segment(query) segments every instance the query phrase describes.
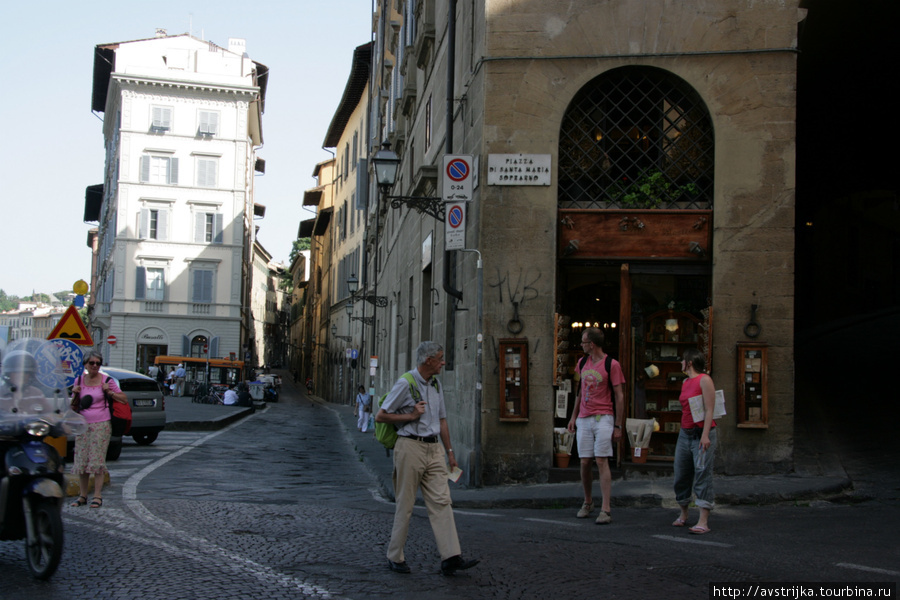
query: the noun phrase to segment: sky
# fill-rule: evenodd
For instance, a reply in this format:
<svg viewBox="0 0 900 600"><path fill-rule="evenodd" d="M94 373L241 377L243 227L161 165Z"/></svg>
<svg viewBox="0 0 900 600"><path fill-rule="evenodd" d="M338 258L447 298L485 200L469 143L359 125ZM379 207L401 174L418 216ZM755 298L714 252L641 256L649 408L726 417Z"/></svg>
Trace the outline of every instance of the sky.
<svg viewBox="0 0 900 600"><path fill-rule="evenodd" d="M69 290L79 278L90 282L91 256L86 233L94 225L83 223L85 188L103 182L104 156L101 114L91 113L93 47L100 44L152 38L159 27L171 35L190 33L227 49L229 37L245 39L248 56L270 68L263 125L264 145L257 154L266 161L266 174L256 176L256 202L266 206L265 219L257 220L259 241L277 261L286 263L301 220L314 216L302 206L303 192L317 185L312 175L315 165L332 155L321 147L350 73L354 48L371 41L372 0L275 0L239 1L158 0L150 1L41 0L34 2L3 2L0 12L4 25L2 39L8 72L0 97L0 109L7 121L0 165L0 218L3 224L0 240L0 288L9 295L26 296L33 291L47 293Z"/></svg>

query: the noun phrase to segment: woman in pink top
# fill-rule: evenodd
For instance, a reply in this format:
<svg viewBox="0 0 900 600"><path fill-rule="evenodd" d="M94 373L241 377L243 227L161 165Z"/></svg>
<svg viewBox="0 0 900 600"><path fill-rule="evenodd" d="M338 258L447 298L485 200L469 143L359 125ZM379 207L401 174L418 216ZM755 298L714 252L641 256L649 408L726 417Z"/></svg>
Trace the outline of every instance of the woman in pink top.
<svg viewBox="0 0 900 600"><path fill-rule="evenodd" d="M76 380L72 400L73 408L83 416L88 424L87 430L76 438L75 444L73 473L79 475L80 495L71 506L77 507L87 505L87 495L90 476L95 475L94 492L90 508L100 508L102 504L102 488L106 471L105 459L111 435L110 407L106 400L127 403L127 397L120 389L115 380L100 373L102 362L102 355L96 351L91 351L86 358L84 374Z"/></svg>
<svg viewBox="0 0 900 600"><path fill-rule="evenodd" d="M700 514L699 521L688 530L695 535L709 533L708 518L714 506L713 479L713 465L717 443L716 425L713 419L715 392L713 380L705 372L705 358L699 350L691 348L683 353L682 369L688 376L684 382L679 400L682 406L681 428L676 446L674 468L676 501L682 511L672 525L678 527L684 527L688 519L688 509L693 491ZM693 422L688 399L700 395L704 398L705 416L703 421Z"/></svg>

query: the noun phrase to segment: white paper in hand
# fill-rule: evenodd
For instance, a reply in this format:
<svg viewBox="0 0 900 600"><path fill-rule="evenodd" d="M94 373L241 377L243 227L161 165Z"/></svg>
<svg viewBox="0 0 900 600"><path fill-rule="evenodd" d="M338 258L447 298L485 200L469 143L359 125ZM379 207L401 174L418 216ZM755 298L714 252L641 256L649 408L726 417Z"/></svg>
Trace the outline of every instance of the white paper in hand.
<svg viewBox="0 0 900 600"><path fill-rule="evenodd" d="M455 467L448 473L448 479L453 482L456 483L459 479L463 472L459 467Z"/></svg>
<svg viewBox="0 0 900 600"><path fill-rule="evenodd" d="M705 416L705 408L702 395L698 395L690 398L688 400L691 411L691 417L694 422L700 422L704 420ZM724 394L723 390L716 390L715 395L715 402L713 414L713 419L717 419L727 414L726 413L724 402Z"/></svg>

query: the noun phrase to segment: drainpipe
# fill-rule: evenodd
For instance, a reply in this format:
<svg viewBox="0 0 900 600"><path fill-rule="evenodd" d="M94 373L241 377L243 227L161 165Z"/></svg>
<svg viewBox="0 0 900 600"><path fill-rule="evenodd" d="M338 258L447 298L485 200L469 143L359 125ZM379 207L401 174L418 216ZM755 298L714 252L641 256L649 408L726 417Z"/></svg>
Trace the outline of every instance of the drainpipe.
<svg viewBox="0 0 900 600"><path fill-rule="evenodd" d="M446 122L446 142L445 151L448 155L453 153L453 116L455 89L454 87L455 59L456 11L457 0L449 0L448 30L447 73ZM455 255L450 251L445 250L443 277L443 288L446 293L459 301L463 299L462 292L454 288L451 283L451 272L455 270ZM451 321L455 321L455 316L451 316ZM455 328L454 323L451 323L451 328ZM452 311L450 315L456 315Z"/></svg>

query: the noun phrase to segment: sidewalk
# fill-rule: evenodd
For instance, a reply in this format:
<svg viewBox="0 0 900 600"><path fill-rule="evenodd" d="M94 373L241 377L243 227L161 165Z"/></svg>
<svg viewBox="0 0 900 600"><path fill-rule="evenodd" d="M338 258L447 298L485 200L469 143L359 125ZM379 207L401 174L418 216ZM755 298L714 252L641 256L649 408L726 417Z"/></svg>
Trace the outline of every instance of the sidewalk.
<svg viewBox="0 0 900 600"><path fill-rule="evenodd" d="M184 431L197 430L204 431L221 429L237 420L253 413L255 408L196 403L192 402L191 396L179 397L165 396L166 431Z"/></svg>
<svg viewBox="0 0 900 600"><path fill-rule="evenodd" d="M752 476L739 477L717 476L715 480L716 502L722 504L773 504L788 501L805 501L839 496L852 487L851 482L836 460L817 456L817 460L797 461L796 472L788 475ZM571 505L577 507L582 498L581 483L576 481L561 483L497 486L478 488L468 488L459 484L450 484L454 507L461 508L486 508L509 507L547 508ZM651 477L627 471L622 479L623 472L614 473L612 492L612 505L618 507L676 507L671 477ZM352 406L330 404L316 397L317 402L335 411L354 443L357 452L367 468L375 475L386 498L394 499L391 477L392 471L392 459L381 444L375 440L373 430L363 434L357 430ZM595 482L595 493L599 493L599 483Z"/></svg>

